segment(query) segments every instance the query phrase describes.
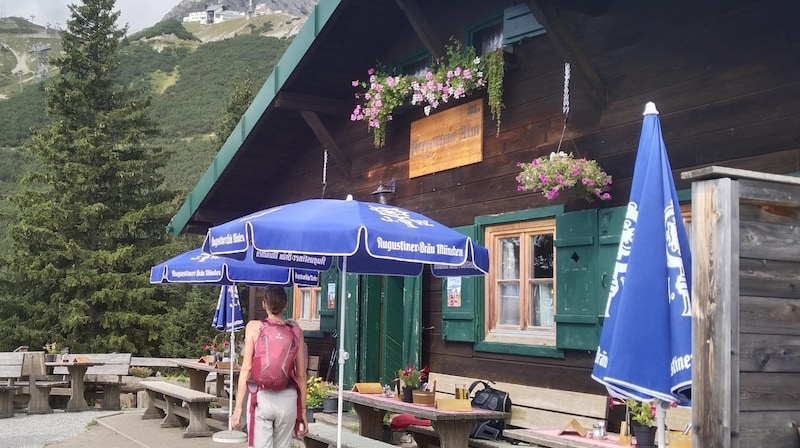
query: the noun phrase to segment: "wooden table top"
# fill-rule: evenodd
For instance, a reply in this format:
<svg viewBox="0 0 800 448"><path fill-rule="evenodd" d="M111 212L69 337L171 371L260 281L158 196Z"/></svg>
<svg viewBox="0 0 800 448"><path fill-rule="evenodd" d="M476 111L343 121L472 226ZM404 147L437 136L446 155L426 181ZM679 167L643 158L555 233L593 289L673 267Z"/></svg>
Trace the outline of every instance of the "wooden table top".
<svg viewBox="0 0 800 448"><path fill-rule="evenodd" d="M212 365L206 363L190 360L174 360L174 363L178 366L196 370L200 370L209 372L224 373L230 373L230 367L222 368L218 368ZM234 373L239 373L240 367L238 366L234 366Z"/></svg>
<svg viewBox="0 0 800 448"><path fill-rule="evenodd" d="M343 400L353 403L373 407L377 409L398 413L407 413L422 418L434 421L455 420L475 420L498 419L507 419L511 417L510 413L491 411L483 409L474 408L470 411L461 411L439 410L434 407L426 406L400 401L393 397L387 397L380 394L367 394L351 391L343 391ZM335 397L338 392L333 391L328 394Z"/></svg>

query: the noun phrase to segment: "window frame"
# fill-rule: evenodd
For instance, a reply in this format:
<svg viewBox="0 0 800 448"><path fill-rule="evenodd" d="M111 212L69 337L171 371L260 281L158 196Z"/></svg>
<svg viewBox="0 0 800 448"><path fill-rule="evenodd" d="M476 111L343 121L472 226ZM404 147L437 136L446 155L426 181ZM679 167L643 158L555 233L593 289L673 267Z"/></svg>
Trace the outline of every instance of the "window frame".
<svg viewBox="0 0 800 448"><path fill-rule="evenodd" d="M554 265L552 275L548 281L533 278L531 274L531 262L532 248L530 241L533 236L547 234L555 240L556 232L555 217L488 226L484 230L486 245L489 252L490 262L495 261L498 266L498 244L502 239L520 237L519 278L515 280L498 278L498 269L490 270L485 283L484 294L484 340L493 342L555 347L556 343L556 331L555 320L550 328L532 325L529 321L533 298L533 284L550 282L553 300L552 314L555 315L557 299L555 291L556 278L555 271L555 249L551 253ZM507 325L500 322L500 309L499 290L501 283L515 282L519 287L519 325Z"/></svg>
<svg viewBox="0 0 800 448"><path fill-rule="evenodd" d="M300 325L301 329L305 331L319 331L321 317L320 310L323 302L321 302L323 295L321 286L306 286L294 285L292 289L292 294L293 298L291 318ZM301 313L303 305L303 293L309 290L311 295L310 304L310 308L309 312L311 317L308 319L301 317Z"/></svg>
<svg viewBox="0 0 800 448"><path fill-rule="evenodd" d="M486 285L489 281L484 281L476 290L475 294L476 306L475 315L476 325L479 330L476 335L474 350L478 352L498 353L564 359L564 351L554 346L534 345L527 343L500 342L486 339L485 324ZM493 215L479 216L475 218L474 224L476 228L478 242L485 245L486 228L491 226L544 219L554 219L558 215L564 212L564 205L551 205L532 209Z"/></svg>

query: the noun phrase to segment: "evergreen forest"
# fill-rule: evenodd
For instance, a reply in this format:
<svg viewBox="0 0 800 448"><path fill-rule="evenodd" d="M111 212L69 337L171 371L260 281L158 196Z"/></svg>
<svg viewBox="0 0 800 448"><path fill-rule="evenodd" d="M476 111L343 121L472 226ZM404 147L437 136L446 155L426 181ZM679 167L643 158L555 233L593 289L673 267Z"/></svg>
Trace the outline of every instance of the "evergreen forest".
<svg viewBox="0 0 800 448"><path fill-rule="evenodd" d="M53 341L73 352L132 352L135 356L200 357L203 345L218 335L210 326L220 288L208 286L148 285L150 266L201 244L199 236L171 237L164 229L196 183L290 43L291 37L268 37L269 31L292 18L266 18L241 26L237 35L202 40L194 36L191 26L169 19L128 37L116 24L112 0L85 0L80 13L92 17L106 35L115 36L115 45L92 45L91 30L71 22L70 28L52 36L21 18L0 18L0 220L0 326L0 352L26 345L33 351ZM34 41L48 44L51 62L47 76L40 80L13 73L14 55L25 51ZM244 286L240 297L248 297Z"/></svg>

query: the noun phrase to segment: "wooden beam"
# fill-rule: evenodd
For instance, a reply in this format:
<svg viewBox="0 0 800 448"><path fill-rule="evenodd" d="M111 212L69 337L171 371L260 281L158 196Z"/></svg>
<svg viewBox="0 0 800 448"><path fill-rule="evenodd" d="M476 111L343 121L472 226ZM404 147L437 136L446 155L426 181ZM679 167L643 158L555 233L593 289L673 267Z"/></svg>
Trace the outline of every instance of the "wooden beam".
<svg viewBox="0 0 800 448"><path fill-rule="evenodd" d="M337 165L342 171L346 178L350 179L350 160L338 146L316 113L309 111L300 111L301 114L316 136L320 143L329 150Z"/></svg>
<svg viewBox="0 0 800 448"><path fill-rule="evenodd" d="M553 5L552 0L526 0L529 8L538 22L544 26L550 39L559 55L567 62L574 63L587 82L592 95L593 102L602 112L607 106L608 96L606 87L599 75L590 64L586 56L561 21Z"/></svg>
<svg viewBox="0 0 800 448"><path fill-rule="evenodd" d="M396 3L405 14L411 25L422 42L434 59L441 58L444 54L444 45L437 37L434 29L426 19L424 15L418 6L415 0L396 0Z"/></svg>
<svg viewBox="0 0 800 448"><path fill-rule="evenodd" d="M348 116L354 108L354 104L346 101L288 92L280 92L276 97L273 104L276 109L280 109L298 111L309 111L321 114L331 115Z"/></svg>

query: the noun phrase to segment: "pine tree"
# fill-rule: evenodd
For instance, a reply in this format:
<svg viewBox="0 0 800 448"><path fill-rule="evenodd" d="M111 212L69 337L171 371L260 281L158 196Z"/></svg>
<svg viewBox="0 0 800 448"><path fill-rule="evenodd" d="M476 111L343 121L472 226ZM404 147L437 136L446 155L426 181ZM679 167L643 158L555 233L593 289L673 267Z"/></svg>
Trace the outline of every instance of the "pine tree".
<svg viewBox="0 0 800 448"><path fill-rule="evenodd" d="M13 249L4 262L5 293L0 303L6 322L0 322L12 331L1 339L8 344L35 344L55 339L72 346L70 351L119 351L147 355L156 354L162 327L162 316L169 308L169 292L148 284L149 267L177 251L165 232L175 194L164 190L160 171L166 159L165 151L148 143L148 137L157 134L157 125L148 117L149 97L146 91L115 85L112 74L117 67L117 51L125 30L115 27L119 12L112 12L116 0L84 0L81 5L70 5L71 17L62 36L63 54L52 63L60 70L47 87L47 111L53 124L35 132L28 150L42 161L42 169L25 177L24 191L11 199L18 208L17 220L9 227Z"/></svg>
<svg viewBox="0 0 800 448"><path fill-rule="evenodd" d="M226 105L226 110L215 132L218 145L222 147L230 135L234 130L241 118L251 103L254 97L254 86L249 69L241 80L237 77L235 85Z"/></svg>

